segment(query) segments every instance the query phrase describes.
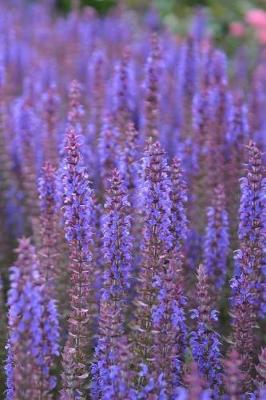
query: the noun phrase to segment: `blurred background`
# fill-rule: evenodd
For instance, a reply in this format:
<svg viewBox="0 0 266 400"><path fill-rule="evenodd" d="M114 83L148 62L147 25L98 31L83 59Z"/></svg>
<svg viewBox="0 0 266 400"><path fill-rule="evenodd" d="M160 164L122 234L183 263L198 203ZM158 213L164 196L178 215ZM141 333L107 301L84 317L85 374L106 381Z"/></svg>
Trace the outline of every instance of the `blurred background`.
<svg viewBox="0 0 266 400"><path fill-rule="evenodd" d="M266 43L266 0L223 0L219 1L215 0L55 0L57 9L61 12L67 13L73 5L88 6L92 7L102 14L106 13L113 7L118 5L128 7L135 10L141 15L145 16L148 10L152 8L157 12L163 22L178 35L183 36L186 32L192 18L197 8L203 8L208 21L208 26L209 32L213 39L224 47L226 47L229 52L234 50L239 44L239 40L245 39L246 45L249 39L253 40L254 38L261 43ZM261 16L255 15L255 21L249 21L247 15L255 10L265 14L265 22L263 31L259 25L259 33L257 29L258 21Z"/></svg>

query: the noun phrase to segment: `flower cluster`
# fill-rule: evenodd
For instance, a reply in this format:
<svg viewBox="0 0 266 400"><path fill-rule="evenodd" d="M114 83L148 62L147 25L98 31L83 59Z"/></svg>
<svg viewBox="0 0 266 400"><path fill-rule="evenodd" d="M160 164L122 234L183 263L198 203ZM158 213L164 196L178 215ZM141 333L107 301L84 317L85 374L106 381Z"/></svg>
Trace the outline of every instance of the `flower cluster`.
<svg viewBox="0 0 266 400"><path fill-rule="evenodd" d="M197 285L198 303L198 307L191 312L191 316L196 322L196 329L191 332L190 341L193 357L197 361L200 371L207 379L213 390L213 397L219 399L220 394L220 386L222 382L221 347L220 338L215 329L214 323L217 319L217 311L211 308L212 305L210 293L210 289L206 267L204 265L200 265L198 269L198 280Z"/></svg>
<svg viewBox="0 0 266 400"><path fill-rule="evenodd" d="M233 297L234 309L233 307L234 327L233 333L236 350L240 353L241 349L245 348L245 353L243 357L243 369L247 372L250 379L252 378L252 365L254 365L255 357L256 340L254 331L256 323L260 316L260 310L265 316L264 296L265 298L265 276L264 272L265 254L265 180L263 176L262 157L260 152L253 142L248 145L249 159L247 174L241 181L241 191L239 237L241 247L236 254L235 258L236 262L235 275L232 281Z"/></svg>
<svg viewBox="0 0 266 400"><path fill-rule="evenodd" d="M228 216L225 207L225 197L223 188L220 184L215 190L213 198L214 205L208 208L207 213L207 217L208 221L206 229L206 233L204 243L204 264L208 272L208 275L214 286L214 290L221 289L225 283L228 251L229 247L228 220Z"/></svg>
<svg viewBox="0 0 266 400"><path fill-rule="evenodd" d="M18 258L16 263L11 270L11 285L8 296L9 313L8 316L9 334L8 343L8 356L6 365L6 369L8 378L7 399L15 399L40 398L49 395L50 390L54 388L55 384L55 379L51 374L51 368L55 357L59 355L58 337L59 337L56 307L51 298L46 301L45 285L42 284L40 267L34 247L30 243L29 239L21 239L17 250Z"/></svg>
<svg viewBox="0 0 266 400"><path fill-rule="evenodd" d="M166 155L159 142L149 142L146 149L143 162L142 197L140 201L143 205L143 237L144 235L143 252L139 277L139 283L136 298L136 305L135 309L136 321L135 327L137 348L139 363L150 365L154 360L154 354L153 350L154 340L154 336L152 320L152 312L157 303L158 286L157 282L163 269L164 264L169 261L169 256L172 245L172 235L170 229L170 209L171 211L169 168L167 164Z"/></svg>
<svg viewBox="0 0 266 400"><path fill-rule="evenodd" d="M226 360L224 360L224 383L226 387L226 391L230 399L231 398L240 398L244 396L244 389L246 377L245 373L241 371L242 367L242 361L240 356L238 352L234 349L230 351Z"/></svg>
<svg viewBox="0 0 266 400"><path fill-rule="evenodd" d="M93 266L93 257L91 249L91 244L93 237L93 208L92 191L89 186L89 178L85 168L82 165L82 157L79 147L78 136L73 126L71 124L67 129L65 150L66 150L63 180L64 192L63 198L64 203L63 207L65 226L65 233L66 239L69 244L70 277L72 285L70 292L70 305L71 309L68 320L68 337L63 350L63 368L62 379L63 385L61 393L61 399L76 398L83 396L86 390L86 383L88 376L88 366L87 351L90 345L92 338L89 334L89 328L93 315Z"/></svg>
<svg viewBox="0 0 266 400"><path fill-rule="evenodd" d="M77 1L73 1L73 9L66 15L57 15L54 1L29 2L25 0L0 1L0 222L2 227L0 242L0 366L0 390L8 400L199 400L216 399L228 400L265 399L266 387L265 323L266 313L266 268L265 264L266 226L265 134L266 120L266 65L265 48L251 49L258 52L254 60L244 57L244 47L229 57L215 43L207 26L207 14L198 9L185 37L176 37L153 10L147 9L144 17L120 4L105 15L98 16L92 8L79 6ZM252 25L258 16L250 13L248 23Z"/></svg>
<svg viewBox="0 0 266 400"><path fill-rule="evenodd" d="M129 292L131 281L132 255L132 244L130 241L130 234L131 222L129 214L129 204L125 190L125 185L118 171L114 170L110 182L110 186L105 204L105 213L102 220L103 238L103 256L106 264L104 272L103 286L101 295L99 313L99 329L98 342L95 352L95 356L96 360L93 367L93 373L92 394L93 398L110 399L134 399L134 390L130 388L130 372L129 368L130 358L130 352L127 337L125 336L126 302Z"/></svg>

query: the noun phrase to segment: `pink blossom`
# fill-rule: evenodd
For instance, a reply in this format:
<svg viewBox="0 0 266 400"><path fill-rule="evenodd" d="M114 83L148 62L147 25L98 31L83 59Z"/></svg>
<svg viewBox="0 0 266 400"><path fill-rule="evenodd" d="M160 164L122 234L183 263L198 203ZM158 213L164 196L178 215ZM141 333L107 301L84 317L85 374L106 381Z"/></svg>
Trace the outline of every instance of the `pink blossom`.
<svg viewBox="0 0 266 400"><path fill-rule="evenodd" d="M245 33L245 26L240 22L232 22L230 25L229 30L231 35L235 37L243 37Z"/></svg>
<svg viewBox="0 0 266 400"><path fill-rule="evenodd" d="M256 33L257 38L260 44L261 44L265 45L266 43L266 28L264 29L258 30Z"/></svg>
<svg viewBox="0 0 266 400"><path fill-rule="evenodd" d="M260 9L250 9L246 14L245 19L248 24L255 28L266 28L266 12Z"/></svg>

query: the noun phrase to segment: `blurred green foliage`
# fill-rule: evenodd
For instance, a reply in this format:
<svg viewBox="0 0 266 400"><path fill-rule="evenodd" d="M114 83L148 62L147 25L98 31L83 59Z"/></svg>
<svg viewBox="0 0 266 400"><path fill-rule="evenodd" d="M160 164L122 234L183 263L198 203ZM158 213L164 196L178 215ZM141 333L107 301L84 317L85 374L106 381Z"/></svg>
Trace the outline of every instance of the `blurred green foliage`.
<svg viewBox="0 0 266 400"><path fill-rule="evenodd" d="M228 29L231 22L243 20L246 11L253 8L261 8L266 9L266 0L219 0L221 1L213 0L154 0L154 3L164 19L166 23L179 33L183 33L187 26L188 21L193 14L193 9L196 7L204 7L209 15L210 27L212 33L216 39L224 39L224 35L228 34Z"/></svg>
<svg viewBox="0 0 266 400"><path fill-rule="evenodd" d="M171 14L179 16L186 15L191 12L192 8L199 6L207 7L216 15L226 20L240 15L246 10L250 8L261 8L266 9L266 0L223 0L219 1L215 0L81 0L78 2L82 5L88 5L96 9L101 12L106 12L113 6L119 3L128 5L130 7L141 9L145 9L152 5L156 7L163 15ZM70 9L72 0L56 0L57 4L60 9L67 11Z"/></svg>
<svg viewBox="0 0 266 400"><path fill-rule="evenodd" d="M80 5L88 5L95 8L100 14L105 13L114 6L119 4L126 5L143 13L150 7L156 8L160 14L165 24L178 34L184 35L186 32L193 14L193 10L197 7L203 7L206 11L209 20L208 27L214 39L219 43L226 47L233 47L237 44L237 40L228 35L230 23L234 21L242 21L247 10L254 8L266 9L266 0L178 0L79 0ZM66 12L70 10L72 0L57 0L58 8Z"/></svg>
<svg viewBox="0 0 266 400"><path fill-rule="evenodd" d="M174 21L177 21L181 19L185 20L191 16L193 8L199 6L204 7L210 11L210 13L217 22L216 29L222 33L229 23L235 20L242 19L244 14L248 9L255 8L259 8L266 9L266 0L195 0L79 0L80 5L88 5L103 13L108 11L112 7L119 3L142 11L152 6L156 7L165 20L175 26ZM68 11L71 7L72 0L57 0L57 5L60 10Z"/></svg>
<svg viewBox="0 0 266 400"><path fill-rule="evenodd" d="M104 13L108 11L109 9L117 4L117 0L79 0L79 4L84 6L86 5L94 8L100 13ZM57 3L57 7L62 11L66 12L70 10L72 1L70 0L57 0L56 3Z"/></svg>

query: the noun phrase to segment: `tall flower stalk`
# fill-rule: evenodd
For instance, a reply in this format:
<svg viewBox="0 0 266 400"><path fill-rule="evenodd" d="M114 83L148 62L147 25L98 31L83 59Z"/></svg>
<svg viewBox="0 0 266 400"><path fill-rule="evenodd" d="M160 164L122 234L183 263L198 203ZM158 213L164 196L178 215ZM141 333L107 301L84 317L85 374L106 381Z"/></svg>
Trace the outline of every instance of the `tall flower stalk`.
<svg viewBox="0 0 266 400"><path fill-rule="evenodd" d="M126 144L125 148L121 151L120 158L120 169L126 182L127 186L129 190L130 197L135 204L136 201L136 195L137 197L136 189L138 185L139 176L140 142L140 137L139 133L135 128L133 122L129 122L126 126Z"/></svg>
<svg viewBox="0 0 266 400"><path fill-rule="evenodd" d="M25 195L25 206L27 214L30 218L30 229L35 228L35 224L39 209L37 190L37 161L39 154L37 154L36 138L36 129L38 125L38 120L32 106L32 98L27 98L22 101L17 110L16 119L17 117L18 140L20 148L17 150L19 153L21 165L22 179L22 185Z"/></svg>
<svg viewBox="0 0 266 400"><path fill-rule="evenodd" d="M110 115L106 115L103 122L102 129L99 136L98 146L98 150L100 167L100 171L102 183L103 188L106 190L108 186L108 180L110 179L112 170L117 167L119 148L120 150L119 141L119 133L117 128L115 127L113 119Z"/></svg>
<svg viewBox="0 0 266 400"><path fill-rule="evenodd" d="M207 209L207 224L203 248L203 261L208 273L209 279L213 286L214 291L216 290L220 291L224 285L227 271L227 259L229 247L228 216L225 207L225 197L224 190L222 185L218 185L214 192L213 205Z"/></svg>
<svg viewBox="0 0 266 400"><path fill-rule="evenodd" d="M129 54L127 50L124 50L122 57L122 59L117 67L115 78L115 110L115 114L116 124L121 132L121 136L120 140L124 143L124 137L123 132L125 131L130 120L130 111L129 80Z"/></svg>
<svg viewBox="0 0 266 400"><path fill-rule="evenodd" d="M130 240L130 232L131 222L129 214L130 205L127 198L127 194L124 183L118 170L114 170L112 175L105 205L105 212L103 218L103 253L105 264L104 279L100 303L99 318L99 336L95 354L96 359L92 369L93 376L92 393L93 398L108 399L133 399L135 395L133 390L130 386L131 373L130 372L130 352L129 347L125 333L125 325L127 301L131 282L132 244Z"/></svg>
<svg viewBox="0 0 266 400"><path fill-rule="evenodd" d="M170 219L169 231L171 235L172 245L168 258L162 257L162 262L158 271L155 271L155 278L153 286L158 292L157 294L156 303L153 307L152 312L154 335L154 358L151 369L154 371L155 382L158 383L161 378L164 382L164 391L168 396L175 392L175 388L180 384L184 359L184 355L186 346L186 334L187 332L184 309L186 301L183 291L183 262L182 249L187 232L187 219L185 210L186 194L186 187L179 159L174 159L169 171L169 181L170 189L169 193Z"/></svg>
<svg viewBox="0 0 266 400"><path fill-rule="evenodd" d="M160 274L169 259L169 251L172 246L172 235L170 231L171 222L170 217L171 204L170 197L170 191L169 168L167 164L165 153L160 144L156 141L153 145L150 141L146 149L144 158L142 192L144 226L143 234L144 238L143 247L143 257L141 263L138 279L138 283L135 308L135 336L136 356L139 364L145 365L149 366L154 360L154 331L152 313L153 308L158 304L158 288L156 288L156 279Z"/></svg>
<svg viewBox="0 0 266 400"><path fill-rule="evenodd" d="M105 100L106 90L105 80L106 68L106 61L105 57L103 53L97 50L92 56L92 59L89 65L89 71L88 76L90 87L90 115L91 123L90 130L92 133L94 143L96 146L102 127L102 120Z"/></svg>
<svg viewBox="0 0 266 400"><path fill-rule="evenodd" d="M42 281L40 271L40 266L36 254L35 249L30 243L29 239L21 239L17 251L18 257L16 263L12 268L10 277L11 285L8 296L9 313L8 316L9 334L8 343L8 356L6 365L7 381L8 385L7 390L7 398L14 400L25 400L30 398L37 399L51 399L50 392L55 387L56 381L52 375L50 369L54 359L59 354L58 339L58 326L56 309L52 303L52 299L46 303L46 288Z"/></svg>
<svg viewBox="0 0 266 400"><path fill-rule="evenodd" d="M265 196L266 190L264 174L261 153L253 142L248 145L249 159L246 177L241 179L241 191L240 214L239 232L240 248L236 254L235 258L236 262L235 275L232 281L231 285L233 293L233 339L235 348L240 354L245 349L242 368L247 374L247 387L252 387L251 380L254 370L254 366L256 350L255 326L260 314L265 315L264 295L265 287L265 277L263 273L264 261L265 233Z"/></svg>
<svg viewBox="0 0 266 400"><path fill-rule="evenodd" d="M196 324L195 330L191 333L190 340L190 344L193 356L198 365L200 371L206 378L208 383L213 391L213 395L215 399L219 399L222 380L221 347L219 334L215 330L215 326L214 324L217 319L217 311L212 308L212 304L210 290L210 285L208 279L208 274L205 265L200 265L198 269L197 291L198 305L196 309L192 310L191 317L195 320Z"/></svg>
<svg viewBox="0 0 266 400"><path fill-rule="evenodd" d="M62 360L63 371L62 376L62 382L61 399L85 399L88 386L88 361L89 353L92 337L92 333L89 329L93 321L94 309L94 302L92 289L94 269L91 247L93 238L93 233L92 220L93 212L92 191L89 186L90 182L86 171L82 164L82 159L79 146L78 137L74 128L70 126L67 131L66 137L65 156L65 169L63 178L64 190L64 203L63 207L65 224L65 236L69 246L69 269L71 278L70 303L71 308L68 320L68 337L63 351Z"/></svg>
<svg viewBox="0 0 266 400"><path fill-rule="evenodd" d="M263 388L266 390L266 348L263 348L258 358L259 360L258 364L256 367L257 375L258 375L257 379L258 385L258 389Z"/></svg>
<svg viewBox="0 0 266 400"><path fill-rule="evenodd" d="M58 163L58 155L57 130L57 126L59 115L59 106L60 104L56 86L52 84L48 89L43 96L42 102L44 110L43 115L43 124L44 136L43 140L44 154L44 159L49 162L55 167Z"/></svg>
<svg viewBox="0 0 266 400"><path fill-rule="evenodd" d="M184 309L186 301L183 291L182 272L183 261L181 253L173 252L169 262L162 261L161 270L156 277L154 287L158 290L157 301L158 303L153 307L152 314L154 334L154 357L151 369L155 375L156 383L163 379L165 386L165 393L170 397L176 391L176 387L180 385L185 355L187 330Z"/></svg>
<svg viewBox="0 0 266 400"><path fill-rule="evenodd" d="M206 389L207 385L205 378L203 377L199 371L197 363L193 360L189 365L185 375L184 378L184 382L187 387L187 390L185 396L184 396L186 400L198 400L202 399L207 400L211 398L210 392Z"/></svg>
<svg viewBox="0 0 266 400"><path fill-rule="evenodd" d="M40 228L40 233L39 256L44 277L51 296L55 298L55 288L58 281L58 265L60 256L59 251L59 224L57 199L56 180L55 169L48 161L43 168L43 173L39 180L39 184L40 214L40 220L39 224Z"/></svg>
<svg viewBox="0 0 266 400"><path fill-rule="evenodd" d="M69 90L69 103L68 120L69 124L73 126L78 134L80 134L82 130L83 125L84 113L84 109L81 103L81 85L77 80L73 80L71 83Z"/></svg>
<svg viewBox="0 0 266 400"><path fill-rule="evenodd" d="M239 353L235 349L231 349L227 357L224 361L224 375L223 379L225 387L225 394L226 392L225 398L232 400L241 400L245 393L244 394L245 381L246 377L245 373L241 371L242 361Z"/></svg>
<svg viewBox="0 0 266 400"><path fill-rule="evenodd" d="M0 241L0 260L2 264L5 263L5 255L10 251L9 247L10 235L7 224L7 217L6 212L8 203L10 203L10 198L9 194L15 182L12 175L12 164L10 154L10 148L8 147L7 110L7 73L5 69L3 64L3 60L1 60L0 65L0 135L0 161L1 165L0 180L0 190L2 194L0 200L0 223L2 227L2 233Z"/></svg>
<svg viewBox="0 0 266 400"><path fill-rule="evenodd" d="M187 238L188 226L188 222L185 208L187 201L187 187L186 182L184 178L184 172L181 166L181 162L178 158L174 158L171 165L170 170L171 189L170 193L171 205L171 212L170 216L171 224L170 228L173 238L173 249L178 251L183 248L184 243Z"/></svg>
<svg viewBox="0 0 266 400"><path fill-rule="evenodd" d="M151 41L151 52L147 60L146 65L145 90L144 98L143 133L144 137L147 139L151 137L154 140L158 140L160 133L159 129L160 101L160 89L159 85L160 73L160 63L161 53L159 44L158 37L154 34Z"/></svg>

